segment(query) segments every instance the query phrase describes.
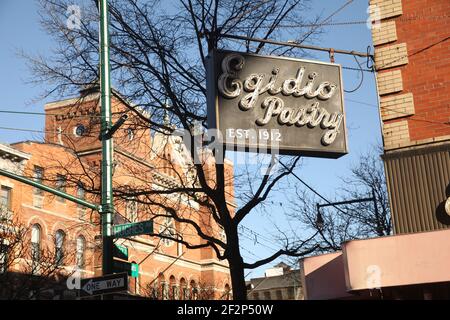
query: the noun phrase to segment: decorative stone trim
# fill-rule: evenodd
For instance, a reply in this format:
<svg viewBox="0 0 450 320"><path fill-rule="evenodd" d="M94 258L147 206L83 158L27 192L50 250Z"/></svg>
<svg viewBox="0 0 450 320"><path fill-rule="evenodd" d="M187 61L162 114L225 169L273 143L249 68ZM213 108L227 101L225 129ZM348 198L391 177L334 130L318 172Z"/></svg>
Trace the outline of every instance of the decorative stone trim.
<svg viewBox="0 0 450 320"><path fill-rule="evenodd" d="M403 90L403 86L402 75L400 70L395 70L397 71L392 71L380 73L377 74L378 90L379 95L384 95L392 93L399 92Z"/></svg>
<svg viewBox="0 0 450 320"><path fill-rule="evenodd" d="M11 182L11 181L4 179L0 179L0 186L8 187L9 188L14 189L14 183Z"/></svg>
<svg viewBox="0 0 450 320"><path fill-rule="evenodd" d="M373 27L372 29L372 33L373 45L376 45L375 46L395 41L397 40L396 24L395 21L387 21L389 22L384 22L379 24L378 27Z"/></svg>
<svg viewBox="0 0 450 320"><path fill-rule="evenodd" d="M370 0L370 5L374 5L378 7L379 17L380 20L385 19L402 15L402 4L401 0Z"/></svg>
<svg viewBox="0 0 450 320"><path fill-rule="evenodd" d="M445 147L449 145L450 141L450 135L446 135L446 136L435 137L407 142L407 143L400 144L395 148L391 148L388 150L392 151L393 149L402 148L402 152L408 151L414 153L416 153L425 148L430 148L430 144L433 144L433 147L439 148L440 147ZM389 154L394 154L394 152L390 152ZM385 157L387 156L382 156Z"/></svg>
<svg viewBox="0 0 450 320"><path fill-rule="evenodd" d="M397 148L406 144L410 142L408 123L407 119L406 120L398 121L384 124L383 128L383 132L385 149L390 149Z"/></svg>
<svg viewBox="0 0 450 320"><path fill-rule="evenodd" d="M377 70L381 70L403 65L408 64L408 58L407 47L406 43L400 43L402 44L397 44L380 48L375 50L375 64Z"/></svg>
<svg viewBox="0 0 450 320"><path fill-rule="evenodd" d="M405 94L386 97L382 97L380 103L381 109L381 113L383 121L399 118L407 116L414 115L415 113L414 102L412 93Z"/></svg>

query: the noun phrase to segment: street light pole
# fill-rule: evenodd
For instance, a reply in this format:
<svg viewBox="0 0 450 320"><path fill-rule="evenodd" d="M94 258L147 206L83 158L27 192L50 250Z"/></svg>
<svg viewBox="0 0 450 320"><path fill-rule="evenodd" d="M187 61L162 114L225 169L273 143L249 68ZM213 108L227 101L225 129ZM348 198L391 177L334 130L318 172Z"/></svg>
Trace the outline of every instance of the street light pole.
<svg viewBox="0 0 450 320"><path fill-rule="evenodd" d="M101 175L101 201L102 243L102 271L103 275L112 274L113 258L113 243L112 224L114 209L112 183L113 155L113 142L112 135L107 134L110 130L112 121L111 104L111 84L110 75L109 52L108 10L108 0L99 0L100 22L100 73L101 105L101 117L102 156Z"/></svg>

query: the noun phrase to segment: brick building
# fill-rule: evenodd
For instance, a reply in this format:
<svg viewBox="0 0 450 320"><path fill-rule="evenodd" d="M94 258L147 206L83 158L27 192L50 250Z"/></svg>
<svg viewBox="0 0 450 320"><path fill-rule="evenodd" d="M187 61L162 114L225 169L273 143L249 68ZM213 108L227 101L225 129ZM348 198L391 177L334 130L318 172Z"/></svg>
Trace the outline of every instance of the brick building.
<svg viewBox="0 0 450 320"><path fill-rule="evenodd" d="M447 92L450 88L450 2L446 0L370 0L371 10L371 20L375 21L372 30L382 126L384 152L382 156L384 162L394 231L394 236L348 241L342 244L342 251L302 259L302 282L306 299L413 299L417 300L450 299L450 278L448 270L450 263L450 210L444 208L450 193L450 96Z"/></svg>
<svg viewBox="0 0 450 320"><path fill-rule="evenodd" d="M394 233L405 233L427 231L448 228L450 217L444 210L445 201L450 195L450 97L447 92L450 87L450 36L449 32L450 20L450 2L445 0L371 0L372 10L372 19L379 19L379 24L372 29L380 104L381 117L383 122L384 158L394 229Z"/></svg>
<svg viewBox="0 0 450 320"><path fill-rule="evenodd" d="M0 145L1 167L29 177L78 197L99 203L98 191L100 187L101 143L98 138L100 129L99 91L95 89L83 90L79 97L46 104L45 142L29 141ZM149 117L142 109L134 113L129 112L129 116L123 127L114 135L114 172L113 185L119 195L115 200L115 223L133 222L154 219L154 233L172 237L181 237L190 243L197 244L203 242L191 226L178 224L170 217L154 217L164 213L161 207L150 205L136 196L125 196L129 188L145 190L157 189L162 190L192 183L194 175L189 164L187 152L180 139L160 133L152 134L141 117ZM0 176L3 204L12 215L30 229L28 240L33 247L46 248L55 253L55 259L62 261L58 270L63 276L78 271L82 277L90 277L101 274L101 245L98 213L16 181ZM160 299L226 299L230 297L230 278L227 264L217 259L212 247L191 250L172 240L143 235L116 240L116 244L128 248L128 262L139 264L139 277L129 277L129 293ZM200 204L183 196L174 194L159 197L165 205L196 221L202 229L223 237L223 231L210 220L210 216ZM112 110L115 118L128 111L130 104L115 92L112 98ZM227 162L227 177L230 181L228 206L234 207L232 184L233 167ZM18 272L24 267L18 262L10 268ZM214 165L205 153L206 167ZM69 291L58 295L73 296Z"/></svg>

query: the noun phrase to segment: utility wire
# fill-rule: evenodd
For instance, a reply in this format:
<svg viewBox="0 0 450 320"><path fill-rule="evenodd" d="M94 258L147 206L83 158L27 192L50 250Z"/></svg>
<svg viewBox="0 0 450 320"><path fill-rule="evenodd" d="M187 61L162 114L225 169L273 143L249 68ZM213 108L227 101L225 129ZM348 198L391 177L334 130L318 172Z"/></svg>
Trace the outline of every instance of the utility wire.
<svg viewBox="0 0 450 320"><path fill-rule="evenodd" d="M356 20L352 21L343 21L324 23L316 24L312 23L298 24L280 24L279 27L284 28L296 28L307 27L330 26L348 26L366 24L368 23L368 20ZM450 18L450 15L444 15L440 16L424 16L402 17L396 18L396 21L405 22L410 22L420 20L429 20L446 19ZM266 29L271 27L269 26L261 26L260 28Z"/></svg>
<svg viewBox="0 0 450 320"><path fill-rule="evenodd" d="M336 206L334 205L327 199L318 192L313 188L306 183L306 182L293 172L292 171L292 175L304 185L311 191L318 196L323 200L334 207L336 209L342 213L345 214L347 213L345 212ZM279 160L278 162L285 168L288 170L290 170L290 168L289 168Z"/></svg>
<svg viewBox="0 0 450 320"><path fill-rule="evenodd" d="M0 127L0 130L15 131L27 132L36 133L46 133L57 134L55 135L61 134L67 136L71 136L71 134L62 132L53 131L37 130L20 128L4 127ZM95 137L95 136L84 134L83 137ZM91 133L95 133L98 131L91 131Z"/></svg>
<svg viewBox="0 0 450 320"><path fill-rule="evenodd" d="M345 90L344 88L344 92L348 93L352 93L357 91L362 85L364 80L364 73L362 68L359 62L356 57L357 56L353 56L353 57L355 60L360 69L361 74L361 78L360 82L354 89L350 90Z"/></svg>
<svg viewBox="0 0 450 320"><path fill-rule="evenodd" d="M240 227L242 230L246 230L253 234L258 236L263 239L264 239L269 242L273 242L273 239L269 239L269 238L245 226L241 225Z"/></svg>
<svg viewBox="0 0 450 320"><path fill-rule="evenodd" d="M413 53L404 55L396 59L384 64L380 66L376 66L378 70L382 68L388 67L397 62L405 58L408 58L428 50L437 45L447 41L450 40L450 35L446 37L421 49L420 49Z"/></svg>
<svg viewBox="0 0 450 320"><path fill-rule="evenodd" d="M359 72L363 71L364 72L368 72L372 73L375 72L371 69L364 69L359 66L358 68L346 66L341 66L343 70L344 69L353 71L357 71ZM241 40L236 39L228 37L227 36L227 40L237 43L241 44ZM279 45L281 45L280 43ZM306 49L308 49L307 47Z"/></svg>
<svg viewBox="0 0 450 320"><path fill-rule="evenodd" d="M242 233L240 234L249 240L253 242L262 246L272 251L277 251L280 249L272 247L265 244L261 242L257 239L253 238L250 236L244 233Z"/></svg>
<svg viewBox="0 0 450 320"><path fill-rule="evenodd" d="M0 113L15 114L31 115L48 116L46 115L55 116L67 116L68 114L45 113L46 112L32 112L22 111L6 110L2 109L1 111L0 109ZM100 115L73 115L70 117L75 118L102 118L102 116ZM123 113L116 112L112 114L121 114Z"/></svg>
<svg viewBox="0 0 450 320"><path fill-rule="evenodd" d="M417 115L412 115L408 113L393 109L388 107L382 106L379 108L390 111L407 116L413 116L407 119L413 121L417 121L430 123L443 125L450 126L450 122L443 122L420 118L419 119ZM378 106L377 105L364 102L350 99L345 99L348 101L368 106L376 108L378 108Z"/></svg>
<svg viewBox="0 0 450 320"><path fill-rule="evenodd" d="M311 34L312 33L320 27L327 23L330 20L336 15L340 12L346 7L354 1L355 0L349 0L336 10L320 23L316 26L310 31L307 33Z"/></svg>

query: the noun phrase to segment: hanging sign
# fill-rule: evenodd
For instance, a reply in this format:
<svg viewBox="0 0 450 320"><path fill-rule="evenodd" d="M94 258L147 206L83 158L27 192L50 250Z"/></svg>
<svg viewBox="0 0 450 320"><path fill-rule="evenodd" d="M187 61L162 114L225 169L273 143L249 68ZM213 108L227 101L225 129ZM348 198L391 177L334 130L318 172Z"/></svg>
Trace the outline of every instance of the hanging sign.
<svg viewBox="0 0 450 320"><path fill-rule="evenodd" d="M347 143L343 97L342 74L340 65L335 64L281 57L259 55L237 52L216 50L208 56L208 127L219 130L221 137L220 141L229 149L262 152L266 152L295 155L304 155L320 157L337 158L347 153Z"/></svg>

